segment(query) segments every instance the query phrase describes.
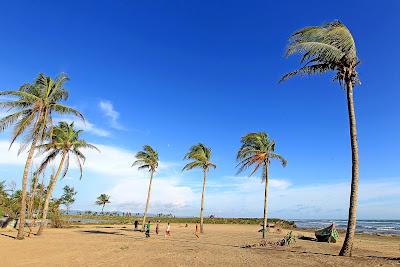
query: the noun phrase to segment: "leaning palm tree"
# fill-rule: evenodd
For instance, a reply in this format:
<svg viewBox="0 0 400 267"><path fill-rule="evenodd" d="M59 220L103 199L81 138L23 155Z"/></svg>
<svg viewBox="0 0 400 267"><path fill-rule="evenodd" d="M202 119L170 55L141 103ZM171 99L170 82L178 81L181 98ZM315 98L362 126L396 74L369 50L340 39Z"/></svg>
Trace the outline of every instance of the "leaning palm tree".
<svg viewBox="0 0 400 267"><path fill-rule="evenodd" d="M148 188L147 199L145 208L144 213L142 226L143 230L145 225L147 214L150 198L152 183L153 177L155 172L158 167L158 164L159 160L157 151L154 150L151 146L147 145L145 145L142 151L137 152L136 157L136 161L132 164L132 168L134 166L138 166L138 170L147 169L150 173L150 179Z"/></svg>
<svg viewBox="0 0 400 267"><path fill-rule="evenodd" d="M74 156L78 165L80 172L80 180L82 177L82 165L85 161L85 157L81 150L86 148L98 150L95 146L88 143L84 140L80 138L81 130L75 130L73 123L60 122L58 126L54 126L49 133L49 142L38 146L39 153L46 155L37 172L40 174L45 170L47 166L59 156L61 159L57 170L55 174L51 176L44 204L42 215L42 220L37 235L41 234L46 224L47 215L51 196L56 184L58 178L62 172L61 177L65 177L69 168L69 162L70 156Z"/></svg>
<svg viewBox="0 0 400 267"><path fill-rule="evenodd" d="M267 224L268 206L268 186L269 170L268 168L272 159L275 159L280 161L283 167L287 166L287 161L281 156L275 152L275 141L270 139L265 132L259 132L255 133L251 133L247 134L240 139L242 144L237 154L237 159L239 162L237 167L239 167L238 174L247 169L254 164L254 170L248 175L251 176L262 166L262 181L265 182L264 203L264 215L262 233L263 238L265 238Z"/></svg>
<svg viewBox="0 0 400 267"><path fill-rule="evenodd" d="M199 143L199 144L192 146L189 151L183 159L192 161L185 165L182 171L186 170L190 170L194 168L203 168L203 185L201 202L200 217L200 233L204 233L203 223L204 199L205 192L206 186L206 179L207 173L210 167L215 169L216 165L210 161L211 157L211 149L207 147L203 144Z"/></svg>
<svg viewBox="0 0 400 267"><path fill-rule="evenodd" d="M302 54L301 63L304 65L300 68L283 76L282 81L296 75L308 75L328 72L331 71L335 72L334 80L338 81L341 86L346 90L347 98L347 103L350 131L350 137L352 152L352 176L349 212L347 230L345 240L339 255L346 256L351 256L356 225L356 215L358 192L358 185L359 167L357 138L356 121L353 97L353 88L356 84L360 84L356 67L360 63L357 55L355 42L351 33L345 25L338 21L334 21L320 26L316 26L306 27L296 32L290 37L286 55Z"/></svg>
<svg viewBox="0 0 400 267"><path fill-rule="evenodd" d="M103 213L104 208L106 204L110 203L110 196L106 194L101 194L98 198L97 196L96 204L100 206L102 206L102 210L101 213Z"/></svg>
<svg viewBox="0 0 400 267"><path fill-rule="evenodd" d="M22 181L21 202L21 206L19 214L19 226L17 239L24 239L24 231L26 208L26 201L28 174L33 158L36 145L42 141L47 130L52 125L52 113L56 112L60 114L73 114L83 119L83 115L74 109L58 103L68 98L68 92L64 85L68 78L65 74L58 76L55 80L43 74L39 74L34 83L22 85L19 90L11 91L1 91L0 96L7 96L14 99L0 102L0 108L15 112L0 119L0 132L14 124L14 128L11 139L10 148L17 139L25 135L22 139L22 144L20 148L19 153L23 151L26 147L30 145L23 173Z"/></svg>

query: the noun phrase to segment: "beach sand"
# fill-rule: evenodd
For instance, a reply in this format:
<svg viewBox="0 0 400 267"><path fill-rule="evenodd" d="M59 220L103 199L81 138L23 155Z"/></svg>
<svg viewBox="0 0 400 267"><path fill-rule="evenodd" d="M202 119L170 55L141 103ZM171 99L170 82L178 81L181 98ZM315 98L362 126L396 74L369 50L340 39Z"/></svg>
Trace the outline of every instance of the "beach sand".
<svg viewBox="0 0 400 267"><path fill-rule="evenodd" d="M55 229L47 228L42 236L33 236L22 241L17 241L12 238L16 236L16 231L6 232L0 232L0 266L259 266L263 265L276 266L400 266L400 237L368 235L357 235L353 252L353 258L337 256L344 238L343 233L339 242L335 244L319 243L314 241L300 240L290 247L265 247L241 248L242 245L259 243L261 239L257 225L206 225L204 233L198 240L194 234L194 224L186 228L184 224L171 224L172 236L164 237L165 224L162 224L160 236L155 235L153 225L151 237L146 240L144 233L131 231L132 225L82 225L71 228ZM287 230L278 233L271 233L267 236L269 241L275 241L284 237ZM296 235L301 234L312 237L311 231L293 230Z"/></svg>

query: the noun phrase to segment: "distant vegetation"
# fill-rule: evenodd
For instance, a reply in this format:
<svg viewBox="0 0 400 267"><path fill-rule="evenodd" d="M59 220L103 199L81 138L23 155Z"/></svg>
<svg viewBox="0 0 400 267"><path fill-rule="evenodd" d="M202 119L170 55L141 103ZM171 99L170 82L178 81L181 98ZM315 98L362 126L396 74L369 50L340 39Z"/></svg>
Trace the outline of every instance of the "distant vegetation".
<svg viewBox="0 0 400 267"><path fill-rule="evenodd" d="M75 223L86 224L132 224L136 220L140 221L142 217L138 215L133 216L119 215L111 213L103 215L95 213L85 214L78 215L80 214L68 215L69 219L70 218L74 218ZM204 218L204 223L209 224L256 224L260 225L264 222L262 218L217 218ZM150 216L146 219L154 222L158 220L162 222L178 223L187 224L185 223L192 224L199 223L199 217L174 217L170 215L168 216ZM272 223L279 224L284 228L295 228L296 226L293 221L288 221L276 218L268 218L268 223ZM67 215L63 215L66 221L66 217Z"/></svg>

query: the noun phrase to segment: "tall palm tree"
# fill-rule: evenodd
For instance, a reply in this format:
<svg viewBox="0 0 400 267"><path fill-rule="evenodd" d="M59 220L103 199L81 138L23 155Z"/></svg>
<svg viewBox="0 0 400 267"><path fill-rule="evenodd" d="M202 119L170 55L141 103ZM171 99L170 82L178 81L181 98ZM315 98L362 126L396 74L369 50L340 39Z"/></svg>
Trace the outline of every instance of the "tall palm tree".
<svg viewBox="0 0 400 267"><path fill-rule="evenodd" d="M190 170L194 168L203 168L203 185L201 202L200 217L200 232L204 234L203 220L204 220L203 216L204 206L204 198L206 186L206 179L207 173L210 167L215 169L216 165L210 161L211 159L211 149L207 147L203 144L199 143L199 144L192 146L189 151L183 159L192 161L185 165L182 171L186 170Z"/></svg>
<svg viewBox="0 0 400 267"><path fill-rule="evenodd" d="M0 102L0 107L10 111L15 110L15 112L0 119L0 132L12 125L14 125L10 146L11 147L17 139L25 133L19 153L21 152L30 144L28 154L23 173L22 181L21 204L19 215L19 226L17 239L24 239L24 231L26 208L26 202L28 174L33 158L36 145L42 141L47 130L52 125L52 113L56 112L60 114L73 114L83 119L83 115L74 109L58 103L68 98L68 91L64 86L65 82L70 79L63 73L54 80L50 77L40 73L32 84L24 84L18 90L10 91L1 91L0 96L5 96L12 97L14 100Z"/></svg>
<svg viewBox="0 0 400 267"><path fill-rule="evenodd" d="M275 152L275 141L270 139L265 132L259 132L255 133L251 133L247 134L240 139L242 144L237 154L237 159L239 162L237 167L239 167L238 174L247 169L254 164L254 170L248 175L251 176L262 166L262 181L265 182L264 203L264 216L262 234L263 238L265 238L267 222L268 208L268 186L269 170L268 168L272 159L275 159L280 161L283 167L287 166L287 161L281 156Z"/></svg>
<svg viewBox="0 0 400 267"><path fill-rule="evenodd" d="M106 194L101 194L98 198L97 196L96 204L102 206L102 211L101 211L103 214L104 206L109 203L110 203L110 196Z"/></svg>
<svg viewBox="0 0 400 267"><path fill-rule="evenodd" d="M155 172L158 167L158 164L159 160L157 151L154 150L151 146L147 145L145 145L142 151L137 152L136 157L136 161L132 164L132 168L134 166L138 166L138 170L147 169L150 173L150 179L148 189L147 199L143 217L142 228L144 229L145 224L146 220L147 214L150 198L152 183L153 177Z"/></svg>
<svg viewBox="0 0 400 267"><path fill-rule="evenodd" d="M42 222L37 233L38 236L43 232L46 222L50 199L58 178L63 170L61 177L65 177L69 168L69 162L70 156L74 156L80 170L80 180L82 177L82 165L85 161L85 157L81 150L86 148L98 150L95 146L88 143L84 140L80 138L81 130L75 130L73 123L60 122L58 126L54 126L50 131L49 136L49 142L38 146L39 153L46 155L38 170L39 174L43 172L50 163L60 156L60 162L57 170L55 174L51 176L44 204L42 215Z"/></svg>
<svg viewBox="0 0 400 267"><path fill-rule="evenodd" d="M319 26L306 27L296 32L290 37L286 55L301 54L301 59L302 67L283 76L282 81L296 75L308 75L328 72L331 71L335 72L334 80L338 81L340 85L345 88L347 96L347 105L350 130L350 135L352 158L352 173L351 188L349 212L347 230L345 240L339 255L346 256L351 256L356 225L356 216L358 193L359 165L356 123L353 96L353 88L356 84L360 84L356 68L359 63L357 55L355 42L351 33L345 25L338 21L335 21Z"/></svg>

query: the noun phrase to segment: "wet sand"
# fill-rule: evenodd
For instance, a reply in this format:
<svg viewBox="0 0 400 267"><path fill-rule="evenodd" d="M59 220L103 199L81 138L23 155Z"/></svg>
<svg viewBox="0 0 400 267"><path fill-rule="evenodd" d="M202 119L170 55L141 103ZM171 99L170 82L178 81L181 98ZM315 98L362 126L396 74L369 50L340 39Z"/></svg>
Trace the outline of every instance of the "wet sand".
<svg viewBox="0 0 400 267"><path fill-rule="evenodd" d="M132 231L132 225L87 225L61 229L47 229L42 236L32 236L22 241L15 241L16 231L6 232L0 232L0 266L175 266L259 266L263 265L274 266L400 266L400 237L368 235L357 235L352 258L337 256L344 238L343 233L339 242L334 244L322 243L298 239L296 243L289 247L281 247L269 246L263 247L241 248L246 244L257 244L261 241L257 225L205 225L206 232L198 238L194 235L194 225L171 224L172 236L164 237L165 225L161 226L161 234L155 236L153 224L151 237L146 240L144 233ZM288 230L284 230L280 233L269 233L267 240L274 241L283 238ZM294 230L295 235L301 234L312 237L312 233L308 231Z"/></svg>

